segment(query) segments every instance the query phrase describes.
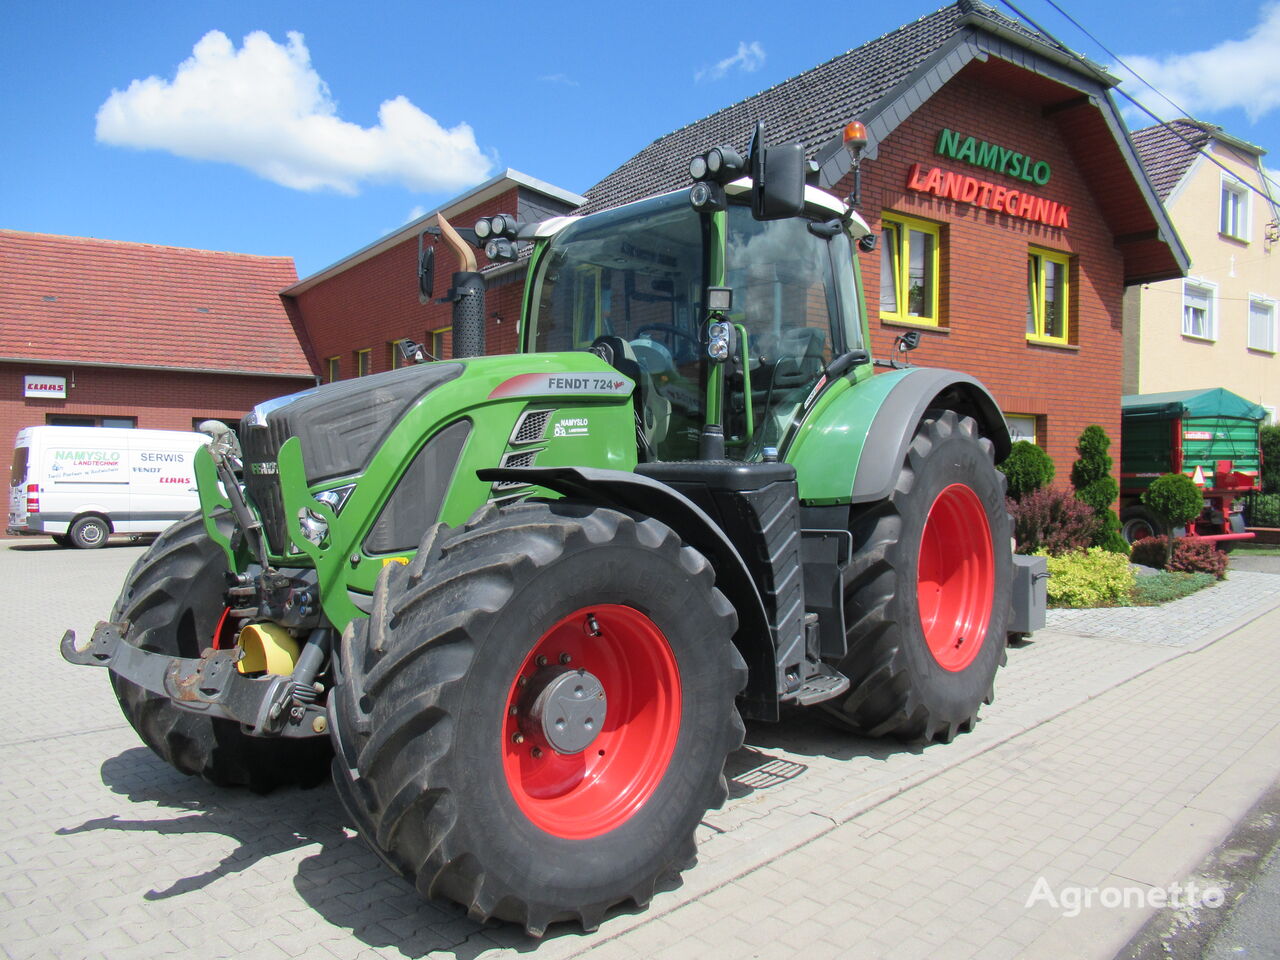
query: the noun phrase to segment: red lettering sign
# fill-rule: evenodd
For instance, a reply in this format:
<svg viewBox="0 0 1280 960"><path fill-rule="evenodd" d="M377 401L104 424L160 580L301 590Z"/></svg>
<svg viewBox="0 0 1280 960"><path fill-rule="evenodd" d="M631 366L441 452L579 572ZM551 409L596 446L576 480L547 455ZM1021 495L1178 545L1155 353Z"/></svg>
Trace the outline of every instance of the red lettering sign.
<svg viewBox="0 0 1280 960"><path fill-rule="evenodd" d="M907 189L978 206L1054 227L1065 229L1069 227L1069 206L1034 195L1028 192L978 180L970 176L947 172L935 167L923 172L920 163L912 165L908 173Z"/></svg>

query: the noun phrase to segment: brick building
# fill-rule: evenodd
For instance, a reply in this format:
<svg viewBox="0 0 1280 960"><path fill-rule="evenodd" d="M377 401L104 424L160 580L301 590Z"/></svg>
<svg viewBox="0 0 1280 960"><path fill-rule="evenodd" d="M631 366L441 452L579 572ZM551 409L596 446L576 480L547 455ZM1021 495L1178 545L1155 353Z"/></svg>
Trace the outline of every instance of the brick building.
<svg viewBox="0 0 1280 960"><path fill-rule="evenodd" d="M0 230L0 435L10 447L20 428L46 424L136 427L190 431L201 419L237 420L259 401L308 387L316 381L278 293L297 278L291 258L267 257Z"/></svg>
<svg viewBox="0 0 1280 960"><path fill-rule="evenodd" d="M591 189L583 213L685 185L689 157L721 142L745 152L755 121L766 120L769 142L803 141L840 197L851 193L854 179L838 133L852 119L865 123L869 141L862 153L859 212L879 235L878 250L861 258L873 354L889 356L895 337L909 329L921 332L922 344L910 357L915 364L952 367L976 376L992 390L1016 435L1035 440L1054 458L1059 479L1068 475L1077 435L1091 423L1101 424L1119 447L1122 370L1122 299L1126 286L1182 276L1187 256L1143 171L1107 90L1117 82L1098 67L976 0L962 0L655 141Z"/></svg>

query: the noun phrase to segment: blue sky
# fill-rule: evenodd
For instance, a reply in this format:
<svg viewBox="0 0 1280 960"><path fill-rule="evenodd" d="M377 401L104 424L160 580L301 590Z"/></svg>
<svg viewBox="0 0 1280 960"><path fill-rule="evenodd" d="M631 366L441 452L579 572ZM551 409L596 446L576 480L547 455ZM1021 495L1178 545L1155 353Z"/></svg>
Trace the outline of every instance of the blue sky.
<svg viewBox="0 0 1280 960"><path fill-rule="evenodd" d="M46 4L7 2L0 11L0 127L6 134L0 160L0 228L295 257L301 277L317 271L507 166L580 193L655 138L938 8L940 0L827 5L847 14L843 21L805 16L802 5L780 2L607 4L579 2L401 3L89 2L52 0ZM1272 151L1268 164L1280 166L1280 0L1055 0L1090 32L1195 115ZM1043 0L1015 0L1018 7L1073 48L1107 66L1115 62ZM1127 81L1124 87L1162 113L1174 112L1146 88Z"/></svg>

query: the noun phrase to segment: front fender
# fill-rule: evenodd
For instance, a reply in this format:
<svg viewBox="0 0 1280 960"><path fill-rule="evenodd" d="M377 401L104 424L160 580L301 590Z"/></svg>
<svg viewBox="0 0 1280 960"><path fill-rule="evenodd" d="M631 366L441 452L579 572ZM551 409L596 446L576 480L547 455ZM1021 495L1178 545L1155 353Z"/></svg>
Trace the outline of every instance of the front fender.
<svg viewBox="0 0 1280 960"><path fill-rule="evenodd" d="M994 443L996 463L1004 459L1010 447L1007 425L993 397L977 379L955 371L936 368L914 367L881 374L831 391L817 403L805 419L783 458L797 470L800 499L810 505L874 502L890 495L918 423L930 409L951 409L978 422L980 432Z"/></svg>

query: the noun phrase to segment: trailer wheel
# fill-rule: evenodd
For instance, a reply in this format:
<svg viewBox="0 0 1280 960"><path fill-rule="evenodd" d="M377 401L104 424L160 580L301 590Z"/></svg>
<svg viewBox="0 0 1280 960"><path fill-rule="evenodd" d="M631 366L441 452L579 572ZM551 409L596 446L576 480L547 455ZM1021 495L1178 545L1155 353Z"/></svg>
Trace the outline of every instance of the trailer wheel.
<svg viewBox="0 0 1280 960"><path fill-rule="evenodd" d="M1129 506L1120 513L1121 535L1130 546L1142 539L1164 535L1164 527L1152 512L1141 506Z"/></svg>
<svg viewBox="0 0 1280 960"><path fill-rule="evenodd" d="M844 724L870 736L889 736L915 742L950 741L958 732L972 728L981 704L993 700L995 672L1004 663L1012 570L1010 518L1006 512L1003 477L993 466L992 444L979 435L974 419L949 411L933 412L918 426L891 497L852 515L854 549L844 597L849 648L839 667L852 680L848 695L827 705L828 711Z"/></svg>
<svg viewBox="0 0 1280 960"><path fill-rule="evenodd" d="M74 547L81 549L95 549L104 546L109 538L110 532L107 522L99 516L88 515L76 519L69 528L67 538Z"/></svg>
<svg viewBox="0 0 1280 960"><path fill-rule="evenodd" d="M624 901L647 904L661 875L689 868L696 861L694 830L706 811L726 800L725 759L742 742L744 729L734 702L746 679L746 666L731 642L737 614L716 587L709 562L658 521L559 500L485 509L462 528L430 530L412 566L387 565L378 581L371 618L354 623L344 635L339 658L343 675L329 703L339 794L365 840L425 897L447 896L466 907L471 918L512 920L539 937L551 922L573 919L594 930L611 907Z"/></svg>
<svg viewBox="0 0 1280 960"><path fill-rule="evenodd" d="M246 736L234 721L209 718L178 709L164 696L154 694L112 673L110 679L123 713L148 748L176 769L222 786L246 786L259 793L284 785L314 786L324 781L332 751L326 737L273 739ZM145 649L171 655L196 658L204 648L212 646L225 612L223 593L227 568L224 553L207 535L202 516L197 512L170 526L133 565L111 615L112 622L129 621L128 641Z"/></svg>

